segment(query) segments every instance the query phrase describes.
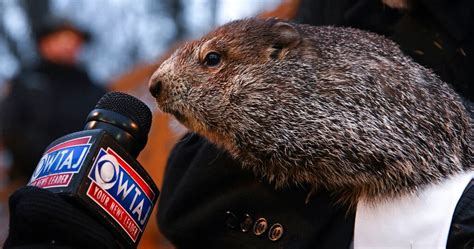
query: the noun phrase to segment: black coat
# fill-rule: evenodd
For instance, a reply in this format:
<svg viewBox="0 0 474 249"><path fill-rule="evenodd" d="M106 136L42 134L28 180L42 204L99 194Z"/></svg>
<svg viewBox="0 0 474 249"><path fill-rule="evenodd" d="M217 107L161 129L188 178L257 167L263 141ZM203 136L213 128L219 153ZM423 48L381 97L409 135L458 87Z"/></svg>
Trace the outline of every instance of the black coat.
<svg viewBox="0 0 474 249"><path fill-rule="evenodd" d="M234 160L225 152L218 149L204 138L194 134L189 134L180 141L170 155L158 206L158 223L161 230L168 239L179 248L300 248L325 248L329 249L348 248L351 243L355 216L343 207L336 205L328 192L322 190L306 204L305 202L309 189L302 187L290 187L275 191L273 186L257 180L251 172L243 171L238 162ZM271 229L274 224L280 224L283 229L282 236L277 240L279 225ZM267 228L259 230L255 225L260 218L260 223L267 224ZM244 222L246 217L248 224Z"/></svg>

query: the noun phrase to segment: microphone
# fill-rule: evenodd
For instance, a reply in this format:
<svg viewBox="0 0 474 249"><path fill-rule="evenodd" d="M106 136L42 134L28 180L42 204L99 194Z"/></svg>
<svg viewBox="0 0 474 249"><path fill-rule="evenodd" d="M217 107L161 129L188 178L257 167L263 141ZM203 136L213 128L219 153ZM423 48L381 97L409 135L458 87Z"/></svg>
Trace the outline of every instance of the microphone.
<svg viewBox="0 0 474 249"><path fill-rule="evenodd" d="M109 92L102 97L87 117L84 130L63 136L50 144L40 160L30 180L28 185L47 189L80 206L99 221L116 236L119 241L128 248L136 248L159 195L159 191L152 179L136 159L140 152L145 146L151 125L152 115L150 109L142 102L134 97L124 93L116 92Z"/></svg>

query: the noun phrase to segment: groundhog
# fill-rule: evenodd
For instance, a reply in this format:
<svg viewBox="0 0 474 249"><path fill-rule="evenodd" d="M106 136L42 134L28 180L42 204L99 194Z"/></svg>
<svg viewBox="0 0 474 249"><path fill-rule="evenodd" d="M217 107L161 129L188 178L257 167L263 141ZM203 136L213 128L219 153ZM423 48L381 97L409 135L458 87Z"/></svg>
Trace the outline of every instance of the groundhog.
<svg viewBox="0 0 474 249"><path fill-rule="evenodd" d="M457 94L431 71L404 55L395 43L379 35L355 29L328 26L316 27L291 23L275 19L246 19L231 22L218 28L198 40L189 42L177 50L156 70L150 81L150 90L162 110L173 115L189 129L202 135L223 148L240 161L244 167L279 187L287 185L309 185L315 188L325 188L336 193L341 201L354 204L361 199L372 201L413 193L427 185L440 182L453 175L473 169L470 120Z"/></svg>

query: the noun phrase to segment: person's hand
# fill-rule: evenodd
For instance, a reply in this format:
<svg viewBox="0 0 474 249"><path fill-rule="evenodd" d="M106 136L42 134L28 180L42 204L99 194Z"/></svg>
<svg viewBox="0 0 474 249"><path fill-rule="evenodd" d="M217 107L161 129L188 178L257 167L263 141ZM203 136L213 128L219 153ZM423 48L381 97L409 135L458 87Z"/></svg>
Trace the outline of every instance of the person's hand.
<svg viewBox="0 0 474 249"><path fill-rule="evenodd" d="M12 248L16 249L25 248L35 248L39 249L50 248L120 248L112 235L101 225L89 215L77 207L63 199L59 196L47 190L34 187L23 187L14 192L9 200L10 220L9 234L4 246L5 249Z"/></svg>

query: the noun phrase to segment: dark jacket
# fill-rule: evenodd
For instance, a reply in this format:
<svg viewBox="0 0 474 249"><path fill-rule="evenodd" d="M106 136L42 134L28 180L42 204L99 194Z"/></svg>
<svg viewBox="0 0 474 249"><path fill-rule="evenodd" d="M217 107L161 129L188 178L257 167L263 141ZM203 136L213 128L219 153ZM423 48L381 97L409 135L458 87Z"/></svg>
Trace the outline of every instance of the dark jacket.
<svg viewBox="0 0 474 249"><path fill-rule="evenodd" d="M348 248L352 240L352 232L355 216L344 207L336 205L327 191L321 191L306 204L305 201L310 189L303 187L291 187L275 190L273 186L257 180L251 172L243 171L238 162L234 160L225 152L218 149L204 138L194 134L188 134L179 142L170 155L158 207L158 223L161 230L168 239L179 248L299 248L325 248L329 249Z"/></svg>
<svg viewBox="0 0 474 249"><path fill-rule="evenodd" d="M474 178L466 188L463 194L458 203L454 212L449 234L447 244L447 249L459 249L474 248Z"/></svg>
<svg viewBox="0 0 474 249"><path fill-rule="evenodd" d="M44 62L35 68L23 70L10 82L10 91L0 104L0 139L6 148L11 152L13 159L13 164L11 168L11 178L29 178L47 145L57 138L74 131L82 130L87 115L93 108L98 99L105 93L104 89L93 83L85 72L75 67L65 66Z"/></svg>

